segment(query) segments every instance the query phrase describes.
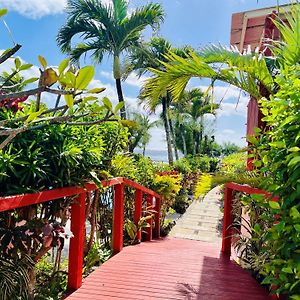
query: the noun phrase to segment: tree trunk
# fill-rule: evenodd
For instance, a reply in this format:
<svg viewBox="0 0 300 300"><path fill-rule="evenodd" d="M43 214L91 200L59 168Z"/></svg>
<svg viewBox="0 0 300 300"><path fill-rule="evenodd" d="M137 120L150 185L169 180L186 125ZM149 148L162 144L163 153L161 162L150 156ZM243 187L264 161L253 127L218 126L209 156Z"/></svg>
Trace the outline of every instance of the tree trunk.
<svg viewBox="0 0 300 300"><path fill-rule="evenodd" d="M117 82L116 83L116 85L118 97L119 102L124 102L124 106L121 108L120 113L121 119L125 120L126 118L126 111L124 99L122 89L121 83L121 79L119 78L114 80Z"/></svg>
<svg viewBox="0 0 300 300"><path fill-rule="evenodd" d="M143 156L145 156L145 152L146 146L145 144L143 147Z"/></svg>
<svg viewBox="0 0 300 300"><path fill-rule="evenodd" d="M126 109L123 95L121 83L121 79L120 62L119 57L117 54L114 56L113 67L113 71L116 84L116 86L118 97L119 102L124 102L124 106L121 108L120 113L121 119L126 119Z"/></svg>
<svg viewBox="0 0 300 300"><path fill-rule="evenodd" d="M166 97L163 97L162 100L162 114L163 122L165 130L166 136L167 145L168 155L168 160L170 165L173 165L174 162L173 157L171 139L171 135L170 128L168 120L167 107L167 101Z"/></svg>
<svg viewBox="0 0 300 300"><path fill-rule="evenodd" d="M187 149L186 142L182 126L180 124L180 130L183 146L183 153L185 157L187 154Z"/></svg>
<svg viewBox="0 0 300 300"><path fill-rule="evenodd" d="M176 139L173 125L172 120L169 118L168 117L170 129L172 139L172 143L174 148L175 158L177 161L179 158L178 151L176 143Z"/></svg>

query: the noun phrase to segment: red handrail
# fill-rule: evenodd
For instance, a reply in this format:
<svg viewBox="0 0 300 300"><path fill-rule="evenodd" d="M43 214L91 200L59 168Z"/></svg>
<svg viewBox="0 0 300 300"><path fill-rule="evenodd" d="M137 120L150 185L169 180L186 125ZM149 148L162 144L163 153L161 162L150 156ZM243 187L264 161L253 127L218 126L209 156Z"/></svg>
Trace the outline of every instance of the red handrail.
<svg viewBox="0 0 300 300"><path fill-rule="evenodd" d="M271 193L260 189L251 187L247 185L236 184L231 182L232 183L226 183L224 187L224 217L223 221L222 240L222 247L221 252L229 256L231 255L231 245L232 235L233 213L232 211L233 207L232 203L233 197L233 191L237 191L245 193L250 195L253 194L260 194L264 195L272 201L278 201L278 197L274 197Z"/></svg>
<svg viewBox="0 0 300 300"><path fill-rule="evenodd" d="M0 212L2 212L41 203L60 199L64 197L73 196L77 196L71 207L71 230L74 236L70 241L68 269L68 289L75 290L81 286L82 282L83 253L84 247L85 221L85 207L86 193L99 189L95 183L88 183L83 187L67 187L44 191L37 193L0 197ZM147 240L152 240L152 231L155 238L160 238L160 226L161 196L153 191L135 182L125 178L118 177L108 180L102 181L103 187L114 187L113 227L112 230L112 249L115 254L121 251L123 247L124 206L124 186L130 187L136 190L135 197L135 204L134 221L137 225L142 215L142 200L143 194L147 194L147 206L152 206L155 212L155 227L153 230L153 219L148 220L150 226L147 230ZM141 230L137 235L137 239L141 240Z"/></svg>

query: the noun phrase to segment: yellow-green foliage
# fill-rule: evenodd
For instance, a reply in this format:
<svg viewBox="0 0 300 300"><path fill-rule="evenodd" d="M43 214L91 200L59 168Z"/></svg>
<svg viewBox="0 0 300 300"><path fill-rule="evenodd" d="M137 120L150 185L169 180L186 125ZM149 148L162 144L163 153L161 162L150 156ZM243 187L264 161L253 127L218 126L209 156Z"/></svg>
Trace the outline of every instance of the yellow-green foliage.
<svg viewBox="0 0 300 300"><path fill-rule="evenodd" d="M208 174L202 174L196 184L195 188L194 195L196 199L201 198L199 197L203 196L208 192L209 192L212 186L212 175Z"/></svg>
<svg viewBox="0 0 300 300"><path fill-rule="evenodd" d="M137 174L137 170L134 159L133 157L128 155L122 154L118 154L113 157L113 158L111 162L111 168L110 172L113 177L126 177L126 178L134 180Z"/></svg>
<svg viewBox="0 0 300 300"><path fill-rule="evenodd" d="M172 176L166 175L162 176L156 175L154 178L154 190L165 198L168 199L175 198L175 197L179 192L182 187L181 182L182 179L181 176Z"/></svg>
<svg viewBox="0 0 300 300"><path fill-rule="evenodd" d="M246 162L247 156L246 152L243 152L239 153L235 153L224 157L221 164L220 173L231 174L241 173L245 171L246 169Z"/></svg>

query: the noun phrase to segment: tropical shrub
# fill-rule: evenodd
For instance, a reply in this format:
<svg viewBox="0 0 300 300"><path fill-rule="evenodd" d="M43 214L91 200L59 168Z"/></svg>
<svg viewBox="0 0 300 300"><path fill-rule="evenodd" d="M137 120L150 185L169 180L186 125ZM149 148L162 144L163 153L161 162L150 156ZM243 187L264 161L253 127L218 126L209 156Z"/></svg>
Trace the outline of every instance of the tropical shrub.
<svg viewBox="0 0 300 300"><path fill-rule="evenodd" d="M261 100L262 111L265 116L263 119L271 130L260 134L257 138L252 138L253 148L253 154L256 158L255 165L261 168L261 172L265 172L269 175L264 184L266 188L280 199L278 203L269 202L274 221L276 217L276 224L268 229L268 237L267 241L263 246L262 253L268 253L269 259L261 267L259 272L265 276L263 283L271 284L277 287L276 293L286 294L292 299L299 299L300 295L299 247L300 241L300 215L299 208L300 186L299 182L300 158L299 154L300 150L299 145L299 106L300 100L299 75L300 69L298 64L293 66L286 67L276 79L276 82L280 88L276 95L268 100Z"/></svg>
<svg viewBox="0 0 300 300"><path fill-rule="evenodd" d="M203 196L211 190L212 184L212 175L208 174L202 174L198 180L195 187L194 195L195 199L199 199L202 195Z"/></svg>

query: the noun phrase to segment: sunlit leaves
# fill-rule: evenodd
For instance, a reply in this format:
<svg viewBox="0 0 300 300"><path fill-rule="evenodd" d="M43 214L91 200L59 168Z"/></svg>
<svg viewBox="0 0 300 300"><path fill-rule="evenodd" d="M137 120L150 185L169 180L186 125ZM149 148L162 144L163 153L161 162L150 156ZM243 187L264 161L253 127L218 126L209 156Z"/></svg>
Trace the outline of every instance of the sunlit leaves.
<svg viewBox="0 0 300 300"><path fill-rule="evenodd" d="M43 56L39 55L38 58L38 59L40 63L44 70L45 68L46 70L47 65L47 61L46 60Z"/></svg>
<svg viewBox="0 0 300 300"><path fill-rule="evenodd" d="M8 13L8 10L6 9L0 9L0 18L4 16Z"/></svg>
<svg viewBox="0 0 300 300"><path fill-rule="evenodd" d="M87 66L80 69L79 69L78 73L76 77L75 85L75 89L80 90L85 90L93 78L95 73L94 67L90 66Z"/></svg>

